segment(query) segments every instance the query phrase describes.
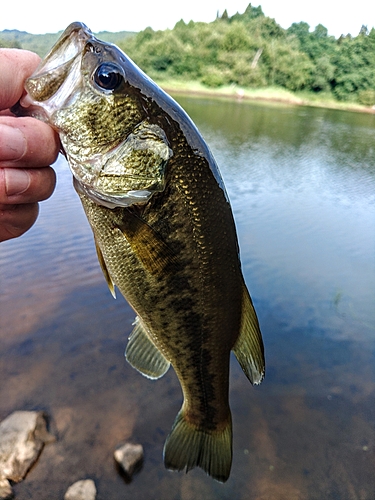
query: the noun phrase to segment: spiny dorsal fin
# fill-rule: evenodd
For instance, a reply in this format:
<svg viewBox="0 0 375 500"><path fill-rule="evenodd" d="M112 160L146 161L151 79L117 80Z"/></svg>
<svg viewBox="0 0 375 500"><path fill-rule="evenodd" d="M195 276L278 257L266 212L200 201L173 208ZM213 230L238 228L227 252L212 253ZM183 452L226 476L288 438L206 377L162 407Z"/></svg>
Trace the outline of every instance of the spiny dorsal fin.
<svg viewBox="0 0 375 500"><path fill-rule="evenodd" d="M264 348L261 334L255 310L252 303L250 296L245 285L243 287L243 294L242 313L240 334L232 350L235 355L245 374L252 384L260 384L264 377L265 371Z"/></svg>
<svg viewBox="0 0 375 500"><path fill-rule="evenodd" d="M126 358L130 365L132 366L148 378L153 379L157 379L163 376L169 369L170 363L152 342L148 334L146 329L141 322L140 318L137 316L133 324L134 328L129 338L125 353Z"/></svg>
<svg viewBox="0 0 375 500"><path fill-rule="evenodd" d="M115 291L114 284L111 278L104 260L103 255L99 246L95 238L95 244L98 260L103 273L107 283L110 291L113 297L116 299L116 295Z"/></svg>

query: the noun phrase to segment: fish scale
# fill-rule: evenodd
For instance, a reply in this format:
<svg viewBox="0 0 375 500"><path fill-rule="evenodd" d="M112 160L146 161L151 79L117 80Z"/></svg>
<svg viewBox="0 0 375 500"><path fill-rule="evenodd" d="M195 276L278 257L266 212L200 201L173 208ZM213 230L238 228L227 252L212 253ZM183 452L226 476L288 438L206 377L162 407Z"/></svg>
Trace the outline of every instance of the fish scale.
<svg viewBox="0 0 375 500"><path fill-rule="evenodd" d="M72 23L26 84L27 97L22 100L16 112L47 120L59 134L74 177L74 183L93 231L99 261L112 294L118 288L137 314L125 353L130 364L151 379L161 378L172 364L182 388L183 403L164 446L165 467L176 470L189 470L197 466L222 483L229 478L232 460L232 425L228 399L230 351L233 351L250 382L258 385L264 377L264 349L256 314L242 276L236 232L232 212L216 163L197 129L183 110L136 67L132 61L116 47L96 39L84 24Z"/></svg>

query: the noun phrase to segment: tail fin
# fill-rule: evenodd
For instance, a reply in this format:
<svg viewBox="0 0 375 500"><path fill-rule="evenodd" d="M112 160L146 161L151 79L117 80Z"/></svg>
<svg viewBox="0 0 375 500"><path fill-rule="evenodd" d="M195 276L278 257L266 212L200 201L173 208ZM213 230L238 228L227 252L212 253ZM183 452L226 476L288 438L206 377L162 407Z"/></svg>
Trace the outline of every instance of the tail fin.
<svg viewBox="0 0 375 500"><path fill-rule="evenodd" d="M189 423L184 414L182 409L178 414L164 446L164 461L166 468L180 471L186 468L186 472L197 466L202 468L205 472L220 482L225 482L228 478L230 473L232 460L232 426L230 413L227 423L224 428L217 430L207 430L201 429Z"/></svg>

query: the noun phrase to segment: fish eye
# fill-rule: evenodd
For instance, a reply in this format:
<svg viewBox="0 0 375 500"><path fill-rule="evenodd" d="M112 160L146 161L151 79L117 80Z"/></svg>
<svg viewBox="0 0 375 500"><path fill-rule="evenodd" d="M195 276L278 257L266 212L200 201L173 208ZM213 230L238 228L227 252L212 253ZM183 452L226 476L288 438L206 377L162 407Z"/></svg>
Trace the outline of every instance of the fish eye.
<svg viewBox="0 0 375 500"><path fill-rule="evenodd" d="M113 63L103 63L96 69L93 78L96 85L101 89L112 92L119 88L123 80L123 74L121 70L118 66Z"/></svg>

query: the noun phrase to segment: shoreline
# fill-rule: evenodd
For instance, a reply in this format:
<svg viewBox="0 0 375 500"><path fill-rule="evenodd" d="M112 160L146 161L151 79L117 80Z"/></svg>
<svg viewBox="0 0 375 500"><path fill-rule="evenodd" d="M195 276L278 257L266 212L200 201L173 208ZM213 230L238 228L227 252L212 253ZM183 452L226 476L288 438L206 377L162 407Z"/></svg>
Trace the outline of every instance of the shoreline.
<svg viewBox="0 0 375 500"><path fill-rule="evenodd" d="M261 89L248 89L235 86L227 86L216 89L212 89L205 87L198 82L183 82L172 80L156 80L156 82L166 93L204 97L209 97L242 101L260 101L290 105L314 107L344 111L371 114L375 114L375 106L371 107L353 103L341 103L337 101L325 100L316 100L298 96L289 91L282 89L269 87Z"/></svg>

